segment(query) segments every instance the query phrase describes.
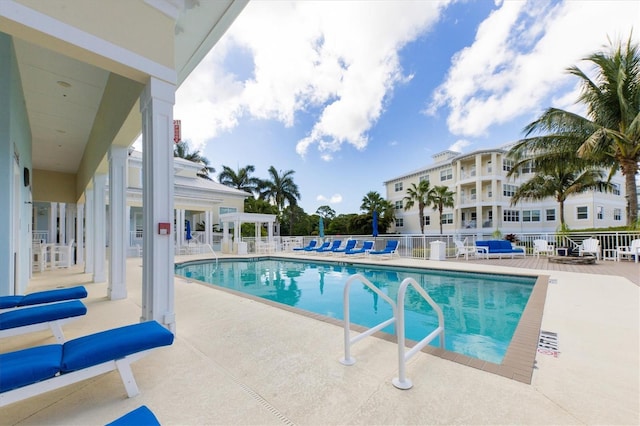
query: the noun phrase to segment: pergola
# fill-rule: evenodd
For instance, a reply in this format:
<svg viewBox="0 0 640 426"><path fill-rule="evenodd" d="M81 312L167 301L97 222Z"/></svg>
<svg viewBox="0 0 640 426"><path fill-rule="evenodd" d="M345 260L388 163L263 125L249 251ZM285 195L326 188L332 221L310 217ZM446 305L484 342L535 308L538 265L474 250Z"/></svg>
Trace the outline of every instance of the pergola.
<svg viewBox="0 0 640 426"><path fill-rule="evenodd" d="M268 223L268 228L267 244L269 247L274 246L273 231L273 226L276 220L276 215L270 214L234 212L230 213L225 213L220 215L220 220L223 225L223 232L222 249L223 253L247 254L247 244L241 241L241 223L255 223L256 244L260 239L260 229L263 223ZM231 247L229 235L229 224L234 223L234 243Z"/></svg>

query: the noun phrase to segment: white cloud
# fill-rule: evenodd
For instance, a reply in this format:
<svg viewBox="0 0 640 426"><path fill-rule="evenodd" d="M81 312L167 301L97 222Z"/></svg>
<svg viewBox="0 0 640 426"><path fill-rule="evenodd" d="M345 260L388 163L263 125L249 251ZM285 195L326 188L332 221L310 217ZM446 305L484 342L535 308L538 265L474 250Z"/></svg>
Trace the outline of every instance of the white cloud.
<svg viewBox="0 0 640 426"><path fill-rule="evenodd" d="M316 197L316 201L323 203L332 204L339 204L342 202L343 198L341 194L334 194L330 197L327 197L321 194Z"/></svg>
<svg viewBox="0 0 640 426"><path fill-rule="evenodd" d="M640 13L640 3L633 1L569 1L558 4L530 0L526 2L504 2L479 26L474 43L454 56L452 66L445 80L436 90L426 112L433 115L441 108L446 107L449 111L447 122L450 131L457 135L477 136L485 134L490 126L507 122L518 116L531 113L549 105L540 105L551 97L563 107L568 105L568 98L562 90L572 80L565 71L567 67L577 64L585 56L601 49L607 42L607 35L614 41L628 36Z"/></svg>
<svg viewBox="0 0 640 426"><path fill-rule="evenodd" d="M462 153L464 149L465 148L470 145L471 145L471 141L466 140L464 139L460 139L450 146L448 149L449 150Z"/></svg>
<svg viewBox="0 0 640 426"><path fill-rule="evenodd" d="M176 117L186 117L184 131L196 149L210 139L237 126L239 118L244 115L280 121L287 126L292 126L299 111L313 112L317 119L306 137L297 142L296 151L302 156L314 145L323 153L336 152L345 142L361 150L368 144L368 131L383 112L385 100L391 95L394 86L410 80L412 76L403 76L397 52L406 44L412 41L437 21L440 11L449 0L437 2L411 1L337 2L250 2L224 37L177 92ZM239 48L251 56L254 66L252 75L244 78L223 72L225 63Z"/></svg>

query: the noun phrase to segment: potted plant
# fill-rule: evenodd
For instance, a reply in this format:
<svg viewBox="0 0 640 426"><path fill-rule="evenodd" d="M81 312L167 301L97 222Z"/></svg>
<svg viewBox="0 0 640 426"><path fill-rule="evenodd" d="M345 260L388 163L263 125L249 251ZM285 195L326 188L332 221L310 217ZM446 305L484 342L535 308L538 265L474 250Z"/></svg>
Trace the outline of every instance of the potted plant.
<svg viewBox="0 0 640 426"><path fill-rule="evenodd" d="M503 238L506 240L510 242L513 248L514 247L515 247L520 240L519 239L516 234L508 234Z"/></svg>

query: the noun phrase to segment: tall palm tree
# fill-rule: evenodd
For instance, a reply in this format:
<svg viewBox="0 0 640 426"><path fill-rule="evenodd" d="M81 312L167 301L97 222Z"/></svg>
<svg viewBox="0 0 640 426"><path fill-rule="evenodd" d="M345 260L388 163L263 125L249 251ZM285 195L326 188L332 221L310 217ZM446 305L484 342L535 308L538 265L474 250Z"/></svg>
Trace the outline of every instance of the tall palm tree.
<svg viewBox="0 0 640 426"><path fill-rule="evenodd" d="M248 192L252 194L256 191L260 183L260 179L255 177L250 177L251 173L255 172L255 167L252 165L248 165L235 171L227 166L223 165L223 171L219 173L218 180L221 184Z"/></svg>
<svg viewBox="0 0 640 426"><path fill-rule="evenodd" d="M539 201L551 196L559 203L560 229L566 229L564 213L564 203L569 196L586 192L591 190L612 191L614 186L605 179L603 171L591 162L576 156L574 152L562 151L556 149L546 152L540 150L537 154L524 156L522 152L516 152L512 157L515 161L514 165L507 177L519 175L522 166L529 163L535 166L536 174L533 178L518 187L511 199L512 206L523 200Z"/></svg>
<svg viewBox="0 0 640 426"><path fill-rule="evenodd" d="M567 71L581 80L582 87L578 102L584 104L587 110L586 117L557 108L549 108L536 120L524 128L525 139L520 140L511 151L533 153L556 150L577 152L580 157L610 169L610 176L619 170L625 178L625 191L627 199L627 224L632 225L637 222L637 193L636 178L639 169L640 155L640 50L638 45L631 42L631 35L625 45L621 41L615 45L610 42L609 51L596 53L584 58L596 66L595 78L591 79L588 75L576 66L570 67Z"/></svg>
<svg viewBox="0 0 640 426"><path fill-rule="evenodd" d="M174 145L174 157L182 158L202 165L202 169L197 173L198 176L208 180L212 180L209 174L215 172L214 168L209 166L210 162L207 158L201 155L200 151L191 151L186 141L182 141Z"/></svg>
<svg viewBox="0 0 640 426"><path fill-rule="evenodd" d="M454 198L455 192L449 190L448 186L434 186L430 191L428 196L429 204L433 205L433 209L439 212L439 216L440 234L443 235L442 219L443 209L446 207L454 207Z"/></svg>
<svg viewBox="0 0 640 426"><path fill-rule="evenodd" d="M259 198L272 201L278 207L278 214L281 215L286 202L291 206L295 206L301 197L299 190L293 179L293 175L296 171L290 170L279 173L272 165L268 170L271 179L261 180L258 186ZM293 226L293 216L290 222L290 233Z"/></svg>
<svg viewBox="0 0 640 426"><path fill-rule="evenodd" d="M429 194L431 190L429 181L425 180L421 180L417 186L414 182L407 190L407 195L402 199L406 202L403 210L407 211L412 208L417 202L421 233L424 234L424 209L430 205Z"/></svg>

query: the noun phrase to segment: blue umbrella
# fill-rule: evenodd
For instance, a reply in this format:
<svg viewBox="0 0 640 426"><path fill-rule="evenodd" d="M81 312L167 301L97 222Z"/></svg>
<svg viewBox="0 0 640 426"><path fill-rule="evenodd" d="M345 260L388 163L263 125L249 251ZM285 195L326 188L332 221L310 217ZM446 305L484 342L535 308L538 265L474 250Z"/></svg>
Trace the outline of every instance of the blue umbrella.
<svg viewBox="0 0 640 426"><path fill-rule="evenodd" d="M186 240L189 241L193 238L191 232L191 228L190 221L188 220L186 220Z"/></svg>
<svg viewBox="0 0 640 426"><path fill-rule="evenodd" d="M324 238L324 223L323 218L324 217L320 216L319 221L319 232L318 230L319 236L320 238Z"/></svg>
<svg viewBox="0 0 640 426"><path fill-rule="evenodd" d="M378 235L378 215L377 211L374 210L373 214L372 233L373 237L377 237Z"/></svg>

